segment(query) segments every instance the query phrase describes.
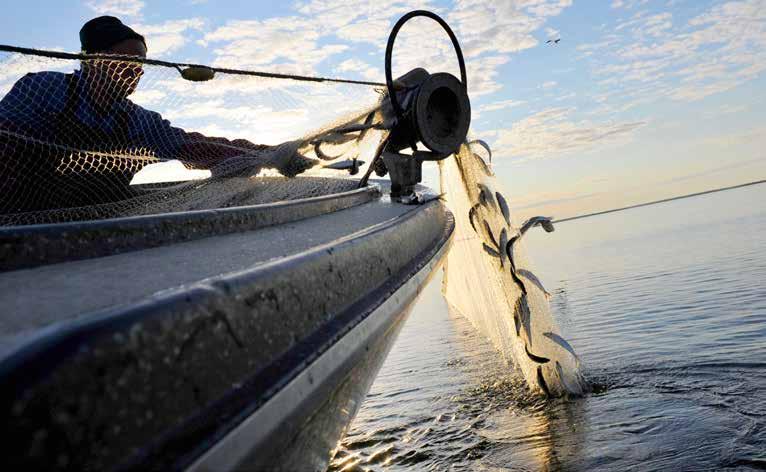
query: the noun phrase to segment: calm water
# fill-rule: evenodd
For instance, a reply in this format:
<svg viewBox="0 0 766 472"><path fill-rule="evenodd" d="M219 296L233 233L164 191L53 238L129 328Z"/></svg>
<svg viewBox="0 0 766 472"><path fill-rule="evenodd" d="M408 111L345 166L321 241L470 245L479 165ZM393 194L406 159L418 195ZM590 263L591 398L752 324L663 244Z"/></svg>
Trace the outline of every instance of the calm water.
<svg viewBox="0 0 766 472"><path fill-rule="evenodd" d="M430 284L410 317L354 423L340 446L331 469L360 470L643 470L766 469L766 186L762 185L559 224L554 234L535 232L526 240L540 277L553 295L551 302L562 329L582 358L597 392L580 399L543 401L529 396L517 375L460 315L450 313L440 295L439 278Z"/></svg>

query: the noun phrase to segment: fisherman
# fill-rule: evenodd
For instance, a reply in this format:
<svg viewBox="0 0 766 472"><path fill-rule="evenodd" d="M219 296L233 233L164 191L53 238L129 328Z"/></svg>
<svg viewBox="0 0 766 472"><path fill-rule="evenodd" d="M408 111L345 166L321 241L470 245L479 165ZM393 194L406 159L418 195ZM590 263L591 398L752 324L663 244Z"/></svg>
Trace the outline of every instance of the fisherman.
<svg viewBox="0 0 766 472"><path fill-rule="evenodd" d="M0 102L0 173L0 212L5 213L89 205L125 199L134 194L128 185L133 175L155 157L163 159L178 159L193 168L210 168L228 158L247 154L247 150L258 151L268 147L240 139L233 141L205 136L174 127L158 113L144 109L127 99L136 89L143 74L142 64L128 59L147 57L146 39L114 16L102 16L86 22L80 31L82 53L126 56L124 60L83 60L80 69L70 74L55 72L30 73L21 78ZM284 173L293 174L305 169L279 169ZM72 149L87 151L91 153L72 153ZM131 158L144 155L150 159Z"/></svg>

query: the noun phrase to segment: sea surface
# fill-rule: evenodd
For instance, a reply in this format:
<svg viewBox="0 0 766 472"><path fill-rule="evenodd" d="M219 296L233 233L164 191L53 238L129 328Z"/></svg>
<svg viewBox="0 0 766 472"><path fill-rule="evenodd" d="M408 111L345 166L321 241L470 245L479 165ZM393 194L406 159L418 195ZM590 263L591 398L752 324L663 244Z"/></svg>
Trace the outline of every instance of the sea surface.
<svg viewBox="0 0 766 472"><path fill-rule="evenodd" d="M461 315L450 312L440 293L441 277L436 277L422 294L345 438L340 443L330 470L473 470L477 471L578 470L766 470L766 184L561 223L551 235L535 230L525 239L539 276L552 296L551 305L564 334L581 356L594 391L583 398L544 400L529 395L519 375Z"/></svg>

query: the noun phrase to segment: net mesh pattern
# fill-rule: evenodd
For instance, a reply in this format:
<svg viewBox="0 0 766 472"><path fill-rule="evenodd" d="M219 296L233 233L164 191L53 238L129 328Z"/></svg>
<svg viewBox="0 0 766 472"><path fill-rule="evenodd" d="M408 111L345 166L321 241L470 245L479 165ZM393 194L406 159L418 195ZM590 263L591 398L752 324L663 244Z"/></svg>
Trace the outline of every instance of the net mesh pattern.
<svg viewBox="0 0 766 472"><path fill-rule="evenodd" d="M0 53L0 195L0 225L22 225L234 206L316 195L322 185L324 194L339 186L330 182L274 180L274 176L339 176L339 172L323 168L327 161L368 160L385 134L378 126L383 118L379 110L380 96L373 87L348 84L309 83L221 73L206 81L190 81L181 76L182 69L114 59L55 59L19 54ZM191 72L207 73L203 67Z"/></svg>
<svg viewBox="0 0 766 472"><path fill-rule="evenodd" d="M579 395L587 391L588 386L582 373L579 359L570 345L564 338L550 310L548 293L535 275L523 245L523 235L532 225L515 221L492 170L473 147L464 145L454 157L440 162L441 186L448 206L455 216L456 224L453 246L447 256L442 290L451 309L466 317L478 331L491 341L507 362L515 364L532 390L554 396L569 394Z"/></svg>
<svg viewBox="0 0 766 472"><path fill-rule="evenodd" d="M334 178L339 172L326 167L344 160L357 172L369 171L356 165L362 160L369 166L394 123L390 102L372 87L347 84L308 83L219 72L205 81L186 80L212 74L212 69L185 69L114 59L48 59L29 55L0 53L0 201L0 227L97 219L243 206L331 194L355 189L359 180ZM581 393L587 389L576 354L562 336L550 312L547 294L527 262L521 238L530 225L514 222L489 166L468 144L452 158L440 162L440 175L445 198L456 219L455 242L446 262L444 292L452 308L467 317L509 360L513 359L532 389L550 394Z"/></svg>

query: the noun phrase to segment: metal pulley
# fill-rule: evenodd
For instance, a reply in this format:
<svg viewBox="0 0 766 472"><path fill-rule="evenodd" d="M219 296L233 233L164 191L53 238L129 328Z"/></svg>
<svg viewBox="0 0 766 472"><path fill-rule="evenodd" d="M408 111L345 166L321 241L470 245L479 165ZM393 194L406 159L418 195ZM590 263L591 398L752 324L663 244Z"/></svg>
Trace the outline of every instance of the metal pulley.
<svg viewBox="0 0 766 472"><path fill-rule="evenodd" d="M415 203L419 201L413 187L422 180L421 166L423 161L444 159L457 151L466 138L470 124L471 110L467 92L466 71L461 49L454 34L445 21L432 12L417 10L404 15L394 26L387 44L385 69L388 94L393 122L387 143L380 156L390 175L392 197L403 203ZM423 16L435 19L445 30L451 39L458 58L462 81L448 73L429 74L425 69L417 68L393 81L391 69L391 58L396 35L405 22L416 16ZM411 148L412 154L401 153L407 148ZM418 150L418 143L422 144L427 150Z"/></svg>
<svg viewBox="0 0 766 472"><path fill-rule="evenodd" d="M402 113L396 116L396 123L391 130L388 151L401 151L409 146L413 151L417 151L417 142L421 143L430 151L441 156L453 154L465 140L470 123L470 103L464 86L456 77L447 73L429 74L426 70L418 68L396 80L394 87L405 88L404 96ZM392 105L396 99L391 99Z"/></svg>

